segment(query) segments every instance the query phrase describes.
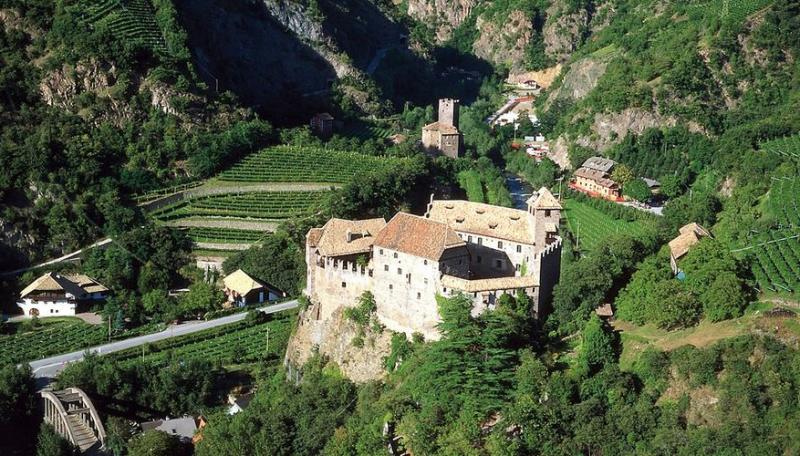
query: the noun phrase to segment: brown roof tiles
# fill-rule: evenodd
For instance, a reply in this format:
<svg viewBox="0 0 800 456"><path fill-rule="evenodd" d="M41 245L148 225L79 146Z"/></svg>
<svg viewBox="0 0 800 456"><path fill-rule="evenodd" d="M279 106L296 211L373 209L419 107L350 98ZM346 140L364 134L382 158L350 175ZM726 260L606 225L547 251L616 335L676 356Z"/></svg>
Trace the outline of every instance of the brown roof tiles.
<svg viewBox="0 0 800 456"><path fill-rule="evenodd" d="M400 212L393 217L375 239L373 245L436 261L440 259L445 250L452 248L465 246L465 242L459 238L455 231L443 223L406 213Z"/></svg>

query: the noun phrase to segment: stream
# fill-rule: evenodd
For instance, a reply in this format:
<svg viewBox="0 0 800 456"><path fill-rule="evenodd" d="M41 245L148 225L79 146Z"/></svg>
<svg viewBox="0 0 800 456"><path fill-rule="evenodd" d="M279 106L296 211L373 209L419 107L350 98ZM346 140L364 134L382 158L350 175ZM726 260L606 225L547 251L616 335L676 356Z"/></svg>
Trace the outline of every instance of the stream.
<svg viewBox="0 0 800 456"><path fill-rule="evenodd" d="M506 181L506 185L512 197L514 208L522 210L527 210L526 203L527 199L532 195L533 191L532 187L524 180L515 174L507 172L504 175Z"/></svg>

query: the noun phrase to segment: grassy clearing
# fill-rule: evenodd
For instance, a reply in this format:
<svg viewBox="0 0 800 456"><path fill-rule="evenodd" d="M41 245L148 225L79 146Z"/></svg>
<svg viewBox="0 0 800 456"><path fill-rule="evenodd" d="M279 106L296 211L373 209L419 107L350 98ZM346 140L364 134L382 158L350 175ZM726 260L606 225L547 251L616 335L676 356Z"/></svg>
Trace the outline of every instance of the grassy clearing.
<svg viewBox="0 0 800 456"><path fill-rule="evenodd" d="M620 334L623 348L619 363L623 369L629 369L642 351L651 346L664 351L670 351L685 345L691 345L700 348L709 346L721 340L749 333L770 334L785 341L797 342L800 338L800 322L797 317L783 317L771 316L766 313L775 306L767 302L756 302L750 306L742 317L714 323L706 320L701 321L697 326L675 331L666 331L651 325L638 326L618 319L611 324Z"/></svg>
<svg viewBox="0 0 800 456"><path fill-rule="evenodd" d="M567 199L564 203L564 215L567 221L568 228L578 240L578 247L585 251L590 251L600 246L605 239L616 234L639 235L649 227L650 222L640 220L631 222L616 219L599 210L579 201Z"/></svg>

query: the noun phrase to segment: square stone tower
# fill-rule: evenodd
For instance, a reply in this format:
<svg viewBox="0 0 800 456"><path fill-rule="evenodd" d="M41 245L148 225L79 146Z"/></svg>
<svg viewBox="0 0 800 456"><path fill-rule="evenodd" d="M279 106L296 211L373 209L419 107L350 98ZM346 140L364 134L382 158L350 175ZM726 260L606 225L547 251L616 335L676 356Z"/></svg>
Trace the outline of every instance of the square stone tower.
<svg viewBox="0 0 800 456"><path fill-rule="evenodd" d="M439 113L438 120L440 125L458 128L459 124L459 100L446 98L439 100Z"/></svg>

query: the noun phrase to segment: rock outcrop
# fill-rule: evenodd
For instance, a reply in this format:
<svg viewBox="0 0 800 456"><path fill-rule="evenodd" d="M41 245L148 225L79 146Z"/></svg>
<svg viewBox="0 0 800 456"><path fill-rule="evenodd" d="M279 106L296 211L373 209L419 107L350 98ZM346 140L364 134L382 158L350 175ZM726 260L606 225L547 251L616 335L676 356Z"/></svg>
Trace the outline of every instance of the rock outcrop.
<svg viewBox="0 0 800 456"><path fill-rule="evenodd" d="M361 383L383 378L386 373L383 360L390 354L391 344L391 332L384 330L378 333L369 327L363 328L363 346L357 347L353 341L360 335L361 329L357 324L345 318L341 307L333 311L330 317L324 320L315 319L318 303L301 312L298 318L298 325L287 346L286 361L294 366L299 367L306 363L316 350L338 366L344 375L356 383Z"/></svg>
<svg viewBox="0 0 800 456"><path fill-rule="evenodd" d="M501 24L478 16L476 26L479 33L478 39L473 43L473 52L479 57L496 64L505 64L514 71L522 68L525 58L525 52L530 43L534 30L534 26L531 19L525 12L518 10L510 11L509 15Z"/></svg>
<svg viewBox="0 0 800 456"><path fill-rule="evenodd" d="M597 85L600 79L604 74L611 59L611 55L600 58L591 55L576 61L571 64L566 72L560 85L548 95L545 105L547 109L556 99L579 100L589 94Z"/></svg>
<svg viewBox="0 0 800 456"><path fill-rule="evenodd" d="M464 22L478 3L478 0L407 0L408 8L406 12L410 17L427 25L435 31L437 42L442 43L446 41L451 37L453 30Z"/></svg>

